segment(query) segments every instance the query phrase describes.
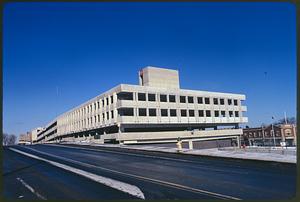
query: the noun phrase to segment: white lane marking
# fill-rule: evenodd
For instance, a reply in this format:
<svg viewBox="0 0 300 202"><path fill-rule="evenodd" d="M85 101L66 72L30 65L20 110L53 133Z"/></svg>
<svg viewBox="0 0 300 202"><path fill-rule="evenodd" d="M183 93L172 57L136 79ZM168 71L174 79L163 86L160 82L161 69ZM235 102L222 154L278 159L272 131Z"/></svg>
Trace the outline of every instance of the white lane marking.
<svg viewBox="0 0 300 202"><path fill-rule="evenodd" d="M38 153L46 155L51 157L60 159L69 162L77 164L83 166L91 168L95 168L99 169L113 173L120 174L122 175L140 179L145 181L149 181L158 184L187 191L204 194L206 195L215 197L216 198L223 199L242 200L239 198L230 196L213 192L208 191L200 189L190 187L178 184L160 180L146 177L133 174L126 173L106 168L86 163L77 161L76 160L68 159L64 157L58 156L44 152L34 149L26 147L26 149L28 149Z"/></svg>
<svg viewBox="0 0 300 202"><path fill-rule="evenodd" d="M13 148L8 148L13 151L24 155L35 159L43 161L55 166L63 169L77 174L85 177L92 180L110 187L129 194L134 196L138 198L145 199L145 197L142 191L136 186L126 183L109 178L101 176L91 173L69 166L59 163L36 156Z"/></svg>
<svg viewBox="0 0 300 202"><path fill-rule="evenodd" d="M221 169L217 169L209 167L207 167L208 164L201 163L196 161L181 159L179 159L167 157L154 156L143 154L134 154L130 153L122 152L107 150L100 149L84 148L70 146L62 145L54 145L50 144L46 146L49 146L71 148L82 150L99 151L108 153L112 153L126 155L131 156L144 157L156 159L160 159L167 160L183 162L200 164L202 167L200 167L200 169L204 169L212 171L221 172L233 173L238 174L248 174L248 172L240 171L225 170ZM205 168L202 166L206 166L206 168Z"/></svg>
<svg viewBox="0 0 300 202"><path fill-rule="evenodd" d="M17 180L21 182L23 186L25 186L28 190L34 194L39 198L43 200L45 200L47 199L36 191L22 179L20 178L16 178ZM23 198L22 194L21 196L17 197L19 198Z"/></svg>

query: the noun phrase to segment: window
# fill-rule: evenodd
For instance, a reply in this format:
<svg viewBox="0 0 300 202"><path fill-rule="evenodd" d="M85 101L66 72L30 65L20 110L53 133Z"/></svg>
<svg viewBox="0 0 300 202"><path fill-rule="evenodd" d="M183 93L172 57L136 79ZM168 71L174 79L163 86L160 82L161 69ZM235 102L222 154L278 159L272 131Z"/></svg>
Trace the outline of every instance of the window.
<svg viewBox="0 0 300 202"><path fill-rule="evenodd" d="M170 116L173 117L177 116L176 113L176 109L170 109Z"/></svg>
<svg viewBox="0 0 300 202"><path fill-rule="evenodd" d="M188 96L188 103L194 103L194 98L192 96Z"/></svg>
<svg viewBox="0 0 300 202"><path fill-rule="evenodd" d="M133 100L133 93L131 92L121 92L117 94L117 99L120 100Z"/></svg>
<svg viewBox="0 0 300 202"><path fill-rule="evenodd" d="M176 102L176 100L175 95L169 95L169 102Z"/></svg>
<svg viewBox="0 0 300 202"><path fill-rule="evenodd" d="M211 113L210 110L206 110L206 117L211 117Z"/></svg>
<svg viewBox="0 0 300 202"><path fill-rule="evenodd" d="M228 99L228 105L232 105L232 99Z"/></svg>
<svg viewBox="0 0 300 202"><path fill-rule="evenodd" d="M235 98L234 103L234 105L237 106L238 104L238 102Z"/></svg>
<svg viewBox="0 0 300 202"><path fill-rule="evenodd" d="M107 96L106 101L107 105L109 105L109 98Z"/></svg>
<svg viewBox="0 0 300 202"><path fill-rule="evenodd" d="M161 94L160 97L160 102L167 102L167 95L165 95Z"/></svg>
<svg viewBox="0 0 300 202"><path fill-rule="evenodd" d="M109 119L109 112L106 112L106 116L108 117L106 117L108 121Z"/></svg>
<svg viewBox="0 0 300 202"><path fill-rule="evenodd" d="M218 105L218 98L214 98L213 101L214 105Z"/></svg>
<svg viewBox="0 0 300 202"><path fill-rule="evenodd" d="M186 97L184 96L180 96L180 103L186 103Z"/></svg>
<svg viewBox="0 0 300 202"><path fill-rule="evenodd" d="M198 104L203 104L203 97L197 97Z"/></svg>
<svg viewBox="0 0 300 202"><path fill-rule="evenodd" d="M98 115L98 122L100 122L100 115Z"/></svg>
<svg viewBox="0 0 300 202"><path fill-rule="evenodd" d="M149 116L156 116L156 109L154 108L150 108L149 111Z"/></svg>
<svg viewBox="0 0 300 202"><path fill-rule="evenodd" d="M225 117L226 115L225 116L225 111L221 111L221 117Z"/></svg>
<svg viewBox="0 0 300 202"><path fill-rule="evenodd" d="M194 110L189 110L189 117L194 117L195 115Z"/></svg>
<svg viewBox="0 0 300 202"><path fill-rule="evenodd" d="M214 115L215 117L219 117L219 111L214 111Z"/></svg>
<svg viewBox="0 0 300 202"><path fill-rule="evenodd" d="M113 102L113 96L109 97L111 98L111 105Z"/></svg>
<svg viewBox="0 0 300 202"><path fill-rule="evenodd" d="M105 119L105 114L103 112L102 117L103 122Z"/></svg>
<svg viewBox="0 0 300 202"><path fill-rule="evenodd" d="M156 95L154 94L148 94L148 101L156 101Z"/></svg>
<svg viewBox="0 0 300 202"><path fill-rule="evenodd" d="M205 98L205 104L210 104L210 99L209 98Z"/></svg>
<svg viewBox="0 0 300 202"><path fill-rule="evenodd" d="M138 100L141 101L146 101L146 94L144 93L138 93Z"/></svg>
<svg viewBox="0 0 300 202"><path fill-rule="evenodd" d="M226 104L224 102L224 99L220 99L220 104L222 105Z"/></svg>
<svg viewBox="0 0 300 202"><path fill-rule="evenodd" d="M233 117L233 111L229 111L229 117Z"/></svg>
<svg viewBox="0 0 300 202"><path fill-rule="evenodd" d="M147 116L146 112L146 108L139 108L139 116Z"/></svg>
<svg viewBox="0 0 300 202"><path fill-rule="evenodd" d="M114 111L112 109L111 114L111 119L115 118L114 117Z"/></svg>
<svg viewBox="0 0 300 202"><path fill-rule="evenodd" d="M104 101L104 97L102 101L102 105L104 108L105 102Z"/></svg>
<svg viewBox="0 0 300 202"><path fill-rule="evenodd" d="M235 117L239 117L239 112L237 111L235 111Z"/></svg>
<svg viewBox="0 0 300 202"><path fill-rule="evenodd" d="M186 117L187 115L187 110L181 110L181 117Z"/></svg>
<svg viewBox="0 0 300 202"><path fill-rule="evenodd" d="M98 109L100 109L100 102L98 100L97 105L98 105Z"/></svg>
<svg viewBox="0 0 300 202"><path fill-rule="evenodd" d="M118 109L118 114L121 116L134 116L133 108L122 108Z"/></svg>
<svg viewBox="0 0 300 202"><path fill-rule="evenodd" d="M168 110L166 109L161 109L161 116L163 117L168 116Z"/></svg>
<svg viewBox="0 0 300 202"><path fill-rule="evenodd" d="M204 117L204 111L203 110L200 110L198 111L199 117Z"/></svg>

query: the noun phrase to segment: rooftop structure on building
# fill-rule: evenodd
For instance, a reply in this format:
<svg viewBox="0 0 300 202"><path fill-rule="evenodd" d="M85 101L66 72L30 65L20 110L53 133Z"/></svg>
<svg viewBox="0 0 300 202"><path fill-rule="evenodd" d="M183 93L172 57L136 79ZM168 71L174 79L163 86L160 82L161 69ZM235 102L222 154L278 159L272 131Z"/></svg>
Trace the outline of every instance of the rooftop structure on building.
<svg viewBox="0 0 300 202"><path fill-rule="evenodd" d="M36 142L39 143L45 143L67 141L89 141L102 143L109 142L114 142L126 144L135 143L160 142L170 142L175 141L179 137L183 140L197 140L231 138L237 138L243 133L239 126L240 123L245 123L249 120L242 114L248 110L242 103L245 99L245 95L241 94L214 92L180 89L179 74L177 70L153 67L146 67L138 72L139 85L121 84L82 104L62 114L46 125L38 132Z"/></svg>

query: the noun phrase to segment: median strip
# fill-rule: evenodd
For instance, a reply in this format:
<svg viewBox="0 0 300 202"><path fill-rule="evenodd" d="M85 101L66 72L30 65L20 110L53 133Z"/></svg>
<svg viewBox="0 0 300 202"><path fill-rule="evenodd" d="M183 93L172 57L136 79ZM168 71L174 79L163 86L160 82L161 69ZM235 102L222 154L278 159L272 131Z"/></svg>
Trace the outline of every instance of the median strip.
<svg viewBox="0 0 300 202"><path fill-rule="evenodd" d="M119 181L109 178L101 176L91 173L66 165L59 163L40 157L24 152L14 148L8 148L13 151L32 158L46 162L52 165L63 169L77 174L85 177L92 180L104 185L105 185L118 190L129 194L141 199L145 199L145 197L142 191L136 186Z"/></svg>

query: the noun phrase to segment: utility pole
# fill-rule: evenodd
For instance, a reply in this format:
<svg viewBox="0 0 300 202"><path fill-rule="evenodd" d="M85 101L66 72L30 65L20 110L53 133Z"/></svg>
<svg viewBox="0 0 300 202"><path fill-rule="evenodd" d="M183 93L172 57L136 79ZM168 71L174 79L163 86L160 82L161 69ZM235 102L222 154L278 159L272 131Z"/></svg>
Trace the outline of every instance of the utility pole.
<svg viewBox="0 0 300 202"><path fill-rule="evenodd" d="M272 120L272 124L271 127L272 125L272 129L273 137L274 147L276 147L275 135L274 130L274 124ZM273 121L274 119L274 118L272 115L272 119Z"/></svg>
<svg viewBox="0 0 300 202"><path fill-rule="evenodd" d="M263 146L265 146L265 141L264 130L264 126L262 124L262 132L263 142Z"/></svg>

